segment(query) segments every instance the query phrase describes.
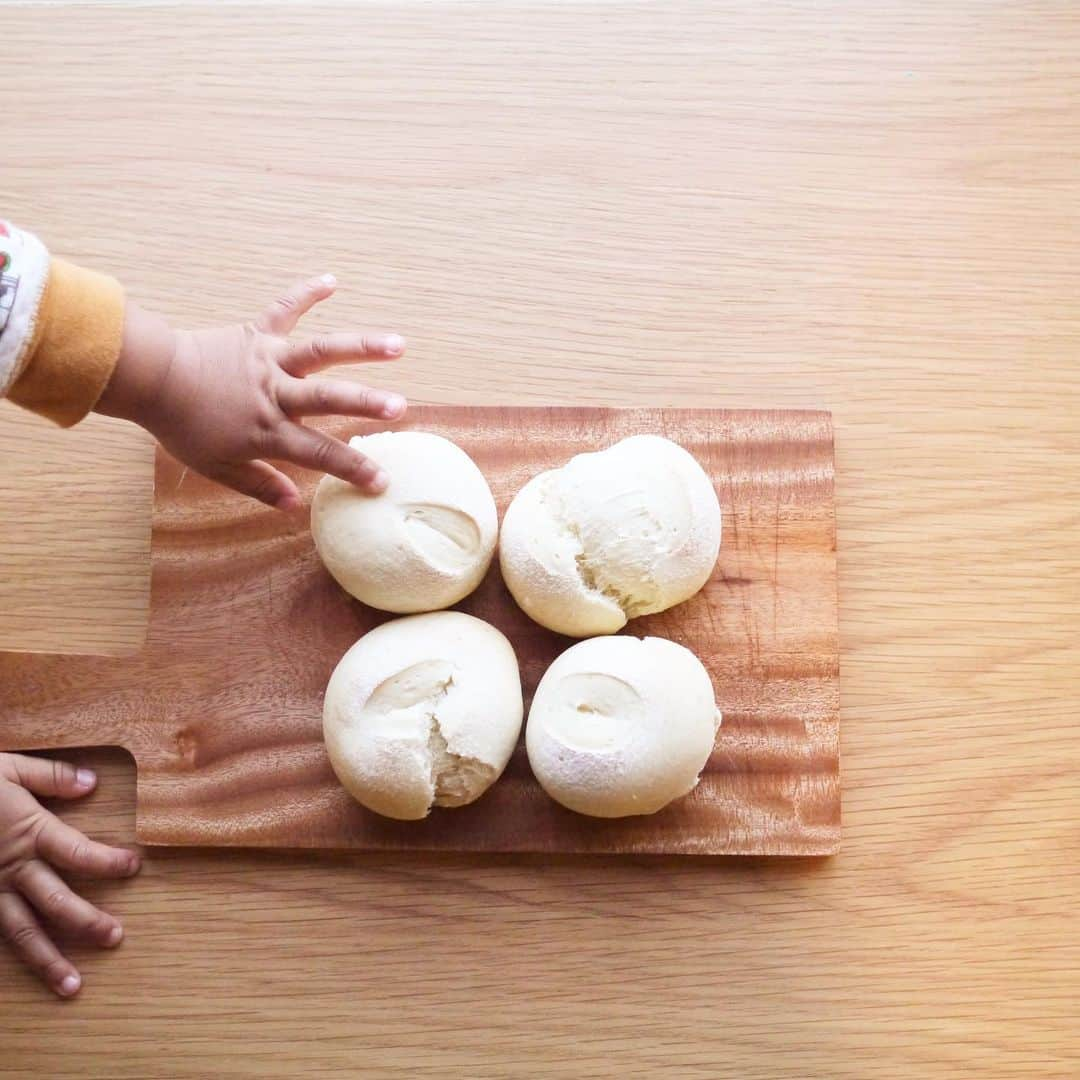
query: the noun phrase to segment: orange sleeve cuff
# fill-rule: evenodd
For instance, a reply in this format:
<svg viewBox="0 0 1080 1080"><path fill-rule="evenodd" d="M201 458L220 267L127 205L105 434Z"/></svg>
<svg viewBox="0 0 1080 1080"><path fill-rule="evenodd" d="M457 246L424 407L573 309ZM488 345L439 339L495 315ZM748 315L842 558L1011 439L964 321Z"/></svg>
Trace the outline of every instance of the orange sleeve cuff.
<svg viewBox="0 0 1080 1080"><path fill-rule="evenodd" d="M119 282L110 277L55 258L51 262L27 359L9 394L11 401L49 418L65 428L78 422L94 407L113 373L121 347L124 317L124 294Z"/></svg>

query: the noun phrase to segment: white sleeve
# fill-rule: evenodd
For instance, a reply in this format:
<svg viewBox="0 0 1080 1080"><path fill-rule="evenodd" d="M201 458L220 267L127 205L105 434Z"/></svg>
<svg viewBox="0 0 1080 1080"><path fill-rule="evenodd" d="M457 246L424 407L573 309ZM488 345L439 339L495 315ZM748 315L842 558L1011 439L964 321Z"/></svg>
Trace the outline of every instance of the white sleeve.
<svg viewBox="0 0 1080 1080"><path fill-rule="evenodd" d="M8 222L0 219L0 397L6 396L21 372L33 339L36 321L49 272L49 257L47 249L33 234L20 230Z"/></svg>

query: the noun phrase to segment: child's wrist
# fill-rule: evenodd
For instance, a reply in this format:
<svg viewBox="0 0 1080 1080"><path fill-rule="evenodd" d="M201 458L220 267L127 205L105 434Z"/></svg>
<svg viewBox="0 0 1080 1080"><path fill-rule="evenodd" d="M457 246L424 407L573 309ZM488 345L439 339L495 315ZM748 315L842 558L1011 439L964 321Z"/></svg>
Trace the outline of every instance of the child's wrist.
<svg viewBox="0 0 1080 1080"><path fill-rule="evenodd" d="M129 302L126 307L121 350L111 377L95 408L100 413L125 419L147 426L173 361L176 350L176 335L162 317L144 310Z"/></svg>

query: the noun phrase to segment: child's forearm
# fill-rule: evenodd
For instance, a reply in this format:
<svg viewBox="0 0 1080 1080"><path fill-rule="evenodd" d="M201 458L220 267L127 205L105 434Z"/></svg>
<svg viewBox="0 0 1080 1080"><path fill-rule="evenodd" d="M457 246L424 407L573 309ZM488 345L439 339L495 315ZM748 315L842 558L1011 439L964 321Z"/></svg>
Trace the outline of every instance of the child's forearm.
<svg viewBox="0 0 1080 1080"><path fill-rule="evenodd" d="M112 278L51 259L36 237L0 222L0 254L4 271L0 308L0 397L4 396L68 427L92 410L133 421L150 431L174 456L209 478L282 510L302 505L295 482L270 462L278 461L332 474L374 495L385 488L389 477L354 447L302 422L308 417L332 414L385 421L400 419L407 405L400 395L346 381L307 378L334 364L392 360L404 354L404 340L397 334L350 332L321 335L300 343L288 340L302 315L334 293L337 281L330 274L297 282L254 319L215 329L173 332L163 319L125 301L120 285Z"/></svg>
<svg viewBox="0 0 1080 1080"><path fill-rule="evenodd" d="M144 424L161 392L176 352L176 334L162 317L144 310L129 301L126 306L121 343L117 360L111 376L94 408L96 412Z"/></svg>

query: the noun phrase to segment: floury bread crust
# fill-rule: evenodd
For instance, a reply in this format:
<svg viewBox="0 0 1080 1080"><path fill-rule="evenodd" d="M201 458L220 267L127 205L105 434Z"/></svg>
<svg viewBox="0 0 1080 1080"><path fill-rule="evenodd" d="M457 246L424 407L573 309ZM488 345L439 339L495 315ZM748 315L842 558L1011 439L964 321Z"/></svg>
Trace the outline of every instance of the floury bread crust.
<svg viewBox="0 0 1080 1080"><path fill-rule="evenodd" d="M683 448L660 436L644 435L628 438L602 451L574 456L565 466L535 476L512 501L503 521L499 558L504 579L519 606L542 626L570 636L585 637L615 633L631 618L664 610L690 598L702 588L715 567L721 536L721 512L714 488L698 462Z"/></svg>
<svg viewBox="0 0 1080 1080"><path fill-rule="evenodd" d="M506 638L493 626L461 612L437 612L393 620L369 632L346 653L331 676L324 700L324 736L331 763L342 785L364 806L384 816L405 820L425 818L432 806L455 807L474 801L501 775L516 745L524 713L517 657Z"/></svg>
<svg viewBox="0 0 1080 1080"><path fill-rule="evenodd" d="M559 656L541 679L531 706L526 731L526 745L531 768L542 787L559 803L579 813L601 817L619 817L653 813L694 789L710 755L721 719L715 703L710 677L698 658L685 647L664 639L615 636L581 641Z"/></svg>
<svg viewBox="0 0 1080 1080"><path fill-rule="evenodd" d="M477 466L455 443L429 432L381 432L351 439L349 444L378 462L391 476L388 489L373 497L328 474L320 481L313 501L311 528L317 549L328 570L347 592L373 608L396 613L428 612L448 607L471 593L484 577L493 556L498 533L497 511L489 486Z"/></svg>

